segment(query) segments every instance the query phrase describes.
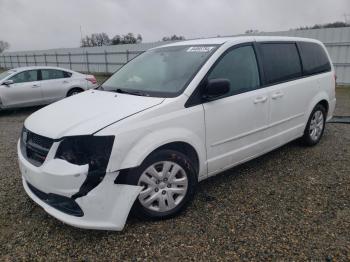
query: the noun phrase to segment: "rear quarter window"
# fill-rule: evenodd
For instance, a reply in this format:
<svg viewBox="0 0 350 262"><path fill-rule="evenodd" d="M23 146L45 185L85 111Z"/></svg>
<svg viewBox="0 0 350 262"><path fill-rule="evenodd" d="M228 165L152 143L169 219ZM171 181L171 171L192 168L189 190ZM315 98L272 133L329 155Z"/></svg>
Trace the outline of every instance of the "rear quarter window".
<svg viewBox="0 0 350 262"><path fill-rule="evenodd" d="M331 70L331 66L329 60L325 51L322 46L316 43L306 42L302 42L298 43L300 50L304 73L304 75L311 75L330 71Z"/></svg>
<svg viewBox="0 0 350 262"><path fill-rule="evenodd" d="M63 70L64 78L70 78L72 75L72 73L64 71Z"/></svg>
<svg viewBox="0 0 350 262"><path fill-rule="evenodd" d="M295 43L262 43L260 49L261 52L266 85L267 84L272 84L286 81L295 79L302 76L302 71L301 64L297 47Z"/></svg>

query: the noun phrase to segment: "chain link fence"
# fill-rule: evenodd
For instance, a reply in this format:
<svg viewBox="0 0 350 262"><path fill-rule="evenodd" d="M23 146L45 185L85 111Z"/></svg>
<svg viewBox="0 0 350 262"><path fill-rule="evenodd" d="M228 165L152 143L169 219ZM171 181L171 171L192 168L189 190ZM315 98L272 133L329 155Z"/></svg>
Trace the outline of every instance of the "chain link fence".
<svg viewBox="0 0 350 262"><path fill-rule="evenodd" d="M131 51L127 50L122 52L108 51L104 50L104 52L88 52L88 51L77 53L67 52L69 53L43 53L39 54L35 53L17 54L6 54L0 55L0 67L5 68L13 68L27 66L53 66L67 68L75 71L101 73L110 73L115 71L130 60L145 51Z"/></svg>

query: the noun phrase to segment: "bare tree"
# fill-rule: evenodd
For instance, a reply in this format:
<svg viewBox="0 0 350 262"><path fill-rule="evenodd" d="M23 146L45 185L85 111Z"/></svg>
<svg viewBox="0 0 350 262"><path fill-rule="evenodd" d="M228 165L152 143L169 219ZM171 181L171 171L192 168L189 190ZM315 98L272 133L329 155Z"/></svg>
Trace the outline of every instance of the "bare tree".
<svg viewBox="0 0 350 262"><path fill-rule="evenodd" d="M259 30L253 29L248 29L250 30L246 30L245 33L246 34L254 34L259 33Z"/></svg>
<svg viewBox="0 0 350 262"><path fill-rule="evenodd" d="M94 33L89 36L85 36L81 41L81 47L85 47L102 46L109 45L130 44L142 43L142 38L141 34L137 34L136 38L133 33L129 33L125 35L121 36L119 35L115 35L111 40L109 37L106 33Z"/></svg>
<svg viewBox="0 0 350 262"><path fill-rule="evenodd" d="M143 39L140 33L139 35L138 33L137 38L137 43L141 43Z"/></svg>
<svg viewBox="0 0 350 262"><path fill-rule="evenodd" d="M10 44L8 42L0 40L0 53L2 53L2 52L10 47Z"/></svg>
<svg viewBox="0 0 350 262"><path fill-rule="evenodd" d="M81 47L88 47L99 46L110 45L111 43L111 41L106 33L93 33L95 34L91 34L91 36L85 36L81 41Z"/></svg>

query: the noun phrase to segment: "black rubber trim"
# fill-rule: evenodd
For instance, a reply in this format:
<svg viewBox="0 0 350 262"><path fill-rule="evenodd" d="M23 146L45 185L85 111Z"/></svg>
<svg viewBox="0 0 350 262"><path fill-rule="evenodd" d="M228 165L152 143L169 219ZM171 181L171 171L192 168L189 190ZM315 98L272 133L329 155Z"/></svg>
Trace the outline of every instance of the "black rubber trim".
<svg viewBox="0 0 350 262"><path fill-rule="evenodd" d="M84 216L84 213L80 207L73 199L63 196L51 193L47 194L36 188L32 185L30 183L26 182L31 192L44 202L54 208L66 214L78 217L80 217Z"/></svg>
<svg viewBox="0 0 350 262"><path fill-rule="evenodd" d="M138 168L138 166L136 167L130 168L119 170L119 174L118 175L114 181L114 184L128 184L126 179L129 172L136 168Z"/></svg>

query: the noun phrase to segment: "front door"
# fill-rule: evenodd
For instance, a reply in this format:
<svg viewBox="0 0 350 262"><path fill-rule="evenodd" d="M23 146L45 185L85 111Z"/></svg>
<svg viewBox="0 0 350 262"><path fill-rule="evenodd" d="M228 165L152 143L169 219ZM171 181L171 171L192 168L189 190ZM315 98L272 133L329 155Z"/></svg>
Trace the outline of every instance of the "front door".
<svg viewBox="0 0 350 262"><path fill-rule="evenodd" d="M213 68L208 75L208 79L228 79L230 82L230 90L229 94L222 98L204 104L206 127L206 139L208 166L208 171L209 175L216 173L223 169L227 168L253 157L264 150L262 141L267 137L265 131L268 125L269 105L268 95L266 89L259 89L260 85L260 80L256 57L253 46L249 44L243 46L235 47L224 54Z"/></svg>
<svg viewBox="0 0 350 262"><path fill-rule="evenodd" d="M8 86L1 85L2 91L2 98L4 106L7 107L23 106L36 105L42 103L42 97L40 81L38 81L38 70L27 70L29 71L24 71L17 74L10 78L9 80L13 80L14 83Z"/></svg>

